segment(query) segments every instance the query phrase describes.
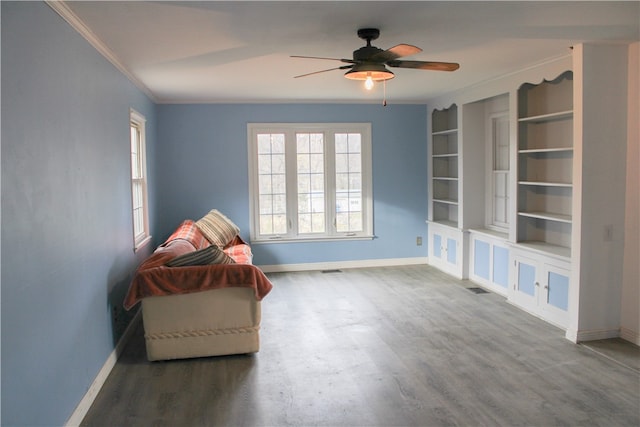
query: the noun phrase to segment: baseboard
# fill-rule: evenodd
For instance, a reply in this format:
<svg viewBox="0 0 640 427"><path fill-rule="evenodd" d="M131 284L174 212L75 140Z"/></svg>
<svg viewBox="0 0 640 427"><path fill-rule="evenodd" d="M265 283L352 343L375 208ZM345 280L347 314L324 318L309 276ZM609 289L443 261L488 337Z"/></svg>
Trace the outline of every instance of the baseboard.
<svg viewBox="0 0 640 427"><path fill-rule="evenodd" d="M411 258L401 258L379 259L348 261L313 263L266 265L258 265L265 273L282 272L309 271L319 270L342 269L356 268L381 267L411 265L420 265L428 263L428 257L415 257Z"/></svg>
<svg viewBox="0 0 640 427"><path fill-rule="evenodd" d="M87 413L111 372L129 340L133 334L141 318L141 310L138 311L129 324L114 349L109 356L101 369L84 396L79 403L71 416L65 424L66 427L72 427L79 426Z"/></svg>
<svg viewBox="0 0 640 427"><path fill-rule="evenodd" d="M621 327L620 332L620 336L621 338L633 343L636 345L640 346L640 333L624 327Z"/></svg>
<svg viewBox="0 0 640 427"><path fill-rule="evenodd" d="M620 329L611 329L607 330L599 330L577 331L577 342L591 341L605 339L615 338L620 337Z"/></svg>

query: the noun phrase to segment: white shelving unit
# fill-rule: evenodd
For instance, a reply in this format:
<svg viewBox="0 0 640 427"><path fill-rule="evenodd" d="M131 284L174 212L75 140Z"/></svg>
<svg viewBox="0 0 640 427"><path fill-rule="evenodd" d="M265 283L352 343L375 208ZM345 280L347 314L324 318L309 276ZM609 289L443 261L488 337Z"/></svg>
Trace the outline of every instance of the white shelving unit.
<svg viewBox="0 0 640 427"><path fill-rule="evenodd" d="M433 111L432 118L432 149L431 153L432 191L431 205L432 221L452 227L457 227L459 222L459 172L458 168L459 163L457 107L455 104L446 109Z"/></svg>
<svg viewBox="0 0 640 427"><path fill-rule="evenodd" d="M538 84L525 83L518 89L518 146L517 179L517 242L540 251L568 258L571 254L572 208L573 186L572 178L573 164L573 84L572 71L567 71L551 81L544 81Z"/></svg>
<svg viewBox="0 0 640 427"><path fill-rule="evenodd" d="M625 169L631 117L635 117L631 95L637 87L637 68L630 68L630 60L638 57L626 45L578 43L571 49L571 54L462 90L442 95L430 100L429 157L429 215L428 219L429 263L458 278L466 278L507 297L510 302L566 330L566 337L573 342L614 337L621 334L621 312L629 307L615 305L624 297L623 278L627 271L625 254L627 205L629 176ZM498 211L491 198L491 132L497 116L508 117L509 165L505 188L507 209L504 224L490 224L491 214ZM626 332L637 343L637 336Z"/></svg>

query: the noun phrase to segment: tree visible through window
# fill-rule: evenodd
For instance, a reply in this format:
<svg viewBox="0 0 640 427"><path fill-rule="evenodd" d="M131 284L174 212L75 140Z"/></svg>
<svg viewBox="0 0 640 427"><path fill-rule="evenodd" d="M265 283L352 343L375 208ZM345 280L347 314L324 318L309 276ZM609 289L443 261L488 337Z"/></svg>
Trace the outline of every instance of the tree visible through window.
<svg viewBox="0 0 640 427"><path fill-rule="evenodd" d="M249 124L248 129L252 203L252 240L298 240L354 238L372 237L371 164L371 141L369 124Z"/></svg>

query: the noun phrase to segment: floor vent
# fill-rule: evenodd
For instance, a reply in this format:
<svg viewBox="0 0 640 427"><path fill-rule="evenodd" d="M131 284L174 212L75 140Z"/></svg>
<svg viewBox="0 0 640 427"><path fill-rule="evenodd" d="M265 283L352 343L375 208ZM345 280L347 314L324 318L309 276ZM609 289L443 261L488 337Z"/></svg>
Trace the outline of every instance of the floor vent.
<svg viewBox="0 0 640 427"><path fill-rule="evenodd" d="M342 271L338 269L326 269L328 270L323 270L320 272L325 273L342 273Z"/></svg>
<svg viewBox="0 0 640 427"><path fill-rule="evenodd" d="M479 287L473 287L469 288L465 288L472 292L476 294L484 294L489 292L484 289Z"/></svg>

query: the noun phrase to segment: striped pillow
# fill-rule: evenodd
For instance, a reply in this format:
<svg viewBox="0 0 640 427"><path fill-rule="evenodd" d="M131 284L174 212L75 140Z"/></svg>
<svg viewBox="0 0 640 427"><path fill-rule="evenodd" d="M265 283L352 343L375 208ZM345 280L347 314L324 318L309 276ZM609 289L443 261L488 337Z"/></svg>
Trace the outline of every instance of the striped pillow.
<svg viewBox="0 0 640 427"><path fill-rule="evenodd" d="M222 249L228 245L239 233L239 228L228 218L217 210L213 209L205 216L196 222L196 225L205 236L212 244L217 246Z"/></svg>
<svg viewBox="0 0 640 427"><path fill-rule="evenodd" d="M175 257L165 264L170 267L191 266L217 264L231 264L236 262L216 246L213 245L206 248Z"/></svg>

